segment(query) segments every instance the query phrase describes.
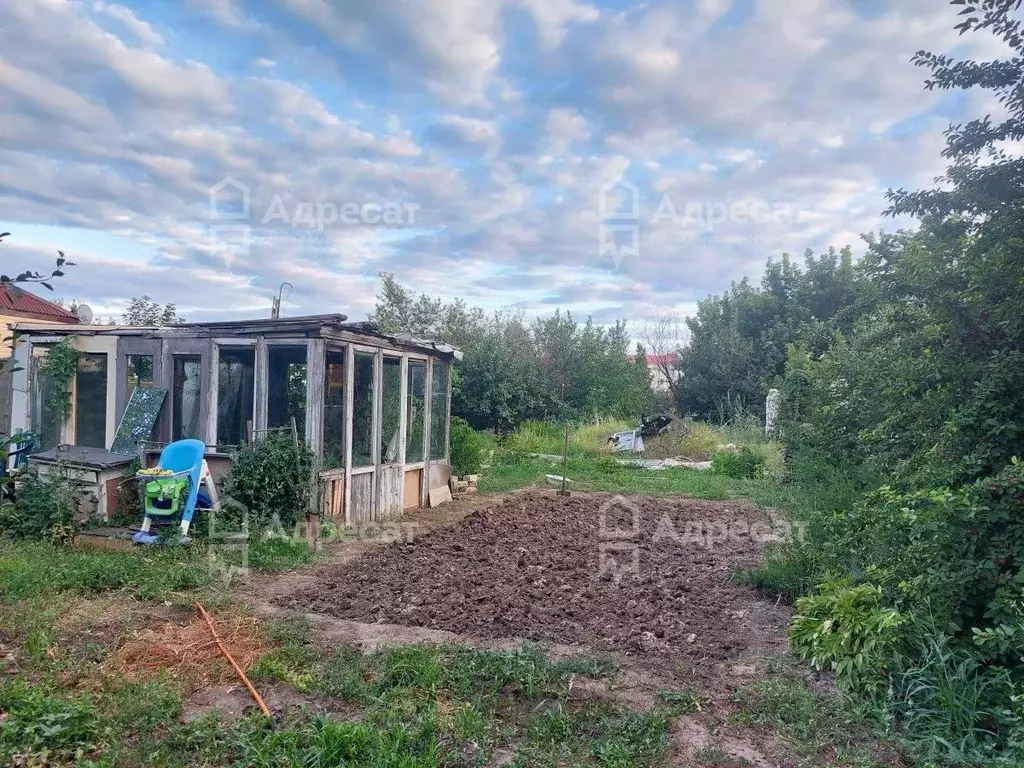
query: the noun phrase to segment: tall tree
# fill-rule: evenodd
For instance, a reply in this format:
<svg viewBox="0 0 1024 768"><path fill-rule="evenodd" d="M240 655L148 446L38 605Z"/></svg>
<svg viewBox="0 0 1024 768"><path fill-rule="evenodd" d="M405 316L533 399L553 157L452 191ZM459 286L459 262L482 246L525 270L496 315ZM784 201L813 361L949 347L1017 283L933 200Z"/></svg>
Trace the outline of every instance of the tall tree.
<svg viewBox="0 0 1024 768"><path fill-rule="evenodd" d="M667 385L673 410L678 410L679 396L679 380L682 374L681 364L682 350L687 344L689 339L689 328L682 317L675 313L647 317L638 327L637 336L645 349L637 351L637 361L648 354L654 358L653 366Z"/></svg>
<svg viewBox="0 0 1024 768"><path fill-rule="evenodd" d="M147 295L139 297L133 297L121 318L121 323L125 325L138 326L160 326L175 325L184 323L185 319L177 314L175 303L167 303L162 306Z"/></svg>
<svg viewBox="0 0 1024 768"><path fill-rule="evenodd" d="M678 401L681 412L707 418L726 420L745 412L763 416L765 395L785 371L789 345L810 337L818 354L828 347L835 333L849 328L854 319L864 313L869 304L862 298L865 290L863 277L854 265L850 248L831 249L819 255L806 251L803 270L785 254L777 261L768 260L760 286L751 285L746 278L732 285L728 292L699 301L697 313L686 320L690 335L689 344L683 349L680 364L683 375L678 384Z"/></svg>

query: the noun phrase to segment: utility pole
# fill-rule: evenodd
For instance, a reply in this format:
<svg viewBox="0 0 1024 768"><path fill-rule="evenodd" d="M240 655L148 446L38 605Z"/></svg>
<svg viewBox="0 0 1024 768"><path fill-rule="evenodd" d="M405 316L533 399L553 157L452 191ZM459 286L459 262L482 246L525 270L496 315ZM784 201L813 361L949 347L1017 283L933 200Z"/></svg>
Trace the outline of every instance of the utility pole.
<svg viewBox="0 0 1024 768"><path fill-rule="evenodd" d="M278 295L272 299L271 319L280 319L282 296L284 287L287 286L290 290L294 288L290 282L284 282L280 285Z"/></svg>

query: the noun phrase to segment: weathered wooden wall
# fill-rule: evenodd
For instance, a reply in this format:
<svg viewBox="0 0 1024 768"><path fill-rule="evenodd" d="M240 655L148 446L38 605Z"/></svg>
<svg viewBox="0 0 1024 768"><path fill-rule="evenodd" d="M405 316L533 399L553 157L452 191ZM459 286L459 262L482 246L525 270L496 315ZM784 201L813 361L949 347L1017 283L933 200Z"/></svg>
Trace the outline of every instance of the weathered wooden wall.
<svg viewBox="0 0 1024 768"><path fill-rule="evenodd" d="M351 476L351 493L349 522L356 523L371 521L373 517L373 473L363 473Z"/></svg>
<svg viewBox="0 0 1024 768"><path fill-rule="evenodd" d="M344 468L321 471L319 477L320 499L320 507L322 516L338 525L345 525L345 515L344 509L345 499L345 472Z"/></svg>
<svg viewBox="0 0 1024 768"><path fill-rule="evenodd" d="M401 465L382 466L378 471L377 494L377 505L374 520L388 520L400 516L404 505L404 484L403 469Z"/></svg>

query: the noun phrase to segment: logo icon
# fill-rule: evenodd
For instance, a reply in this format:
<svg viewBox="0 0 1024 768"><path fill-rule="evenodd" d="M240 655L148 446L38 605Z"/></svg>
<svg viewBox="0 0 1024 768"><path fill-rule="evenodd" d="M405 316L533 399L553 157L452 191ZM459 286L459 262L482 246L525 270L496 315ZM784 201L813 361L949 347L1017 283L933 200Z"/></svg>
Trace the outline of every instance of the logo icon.
<svg viewBox="0 0 1024 768"><path fill-rule="evenodd" d="M614 266L618 269L624 256L639 256L639 224L640 212L638 187L619 177L600 186L598 196L598 215L599 221L598 258L603 258L609 253Z"/></svg>
<svg viewBox="0 0 1024 768"><path fill-rule="evenodd" d="M229 270L237 255L248 256L251 247L250 208L250 191L248 186L228 175L209 189L209 220L208 230L210 251L221 259Z"/></svg>
<svg viewBox="0 0 1024 768"><path fill-rule="evenodd" d="M640 576L640 548L638 540L641 532L641 510L635 503L618 494L604 503L598 510L598 579L605 581L613 581L616 585L620 584L624 576L629 574Z"/></svg>
<svg viewBox="0 0 1024 768"><path fill-rule="evenodd" d="M248 220L250 216L250 187L228 175L209 189L209 215L211 220L228 220L235 221Z"/></svg>

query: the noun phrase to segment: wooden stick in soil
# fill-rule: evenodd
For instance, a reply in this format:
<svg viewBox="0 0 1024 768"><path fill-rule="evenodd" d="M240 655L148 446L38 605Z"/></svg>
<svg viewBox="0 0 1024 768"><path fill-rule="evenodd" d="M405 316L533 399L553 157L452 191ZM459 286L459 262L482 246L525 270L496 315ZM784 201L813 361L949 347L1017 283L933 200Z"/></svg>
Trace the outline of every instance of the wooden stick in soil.
<svg viewBox="0 0 1024 768"><path fill-rule="evenodd" d="M195 604L209 627L214 639L222 653L227 659L248 689L253 698L263 713L268 717L272 717L271 713L264 701L245 673L234 659L221 640L212 619L202 604L197 600Z"/></svg>
<svg viewBox="0 0 1024 768"><path fill-rule="evenodd" d="M566 490L567 480L567 458L569 443L569 437L570 429L568 420L565 425L565 437L563 457L563 471L561 488L557 495L562 496L568 496L571 494Z"/></svg>

